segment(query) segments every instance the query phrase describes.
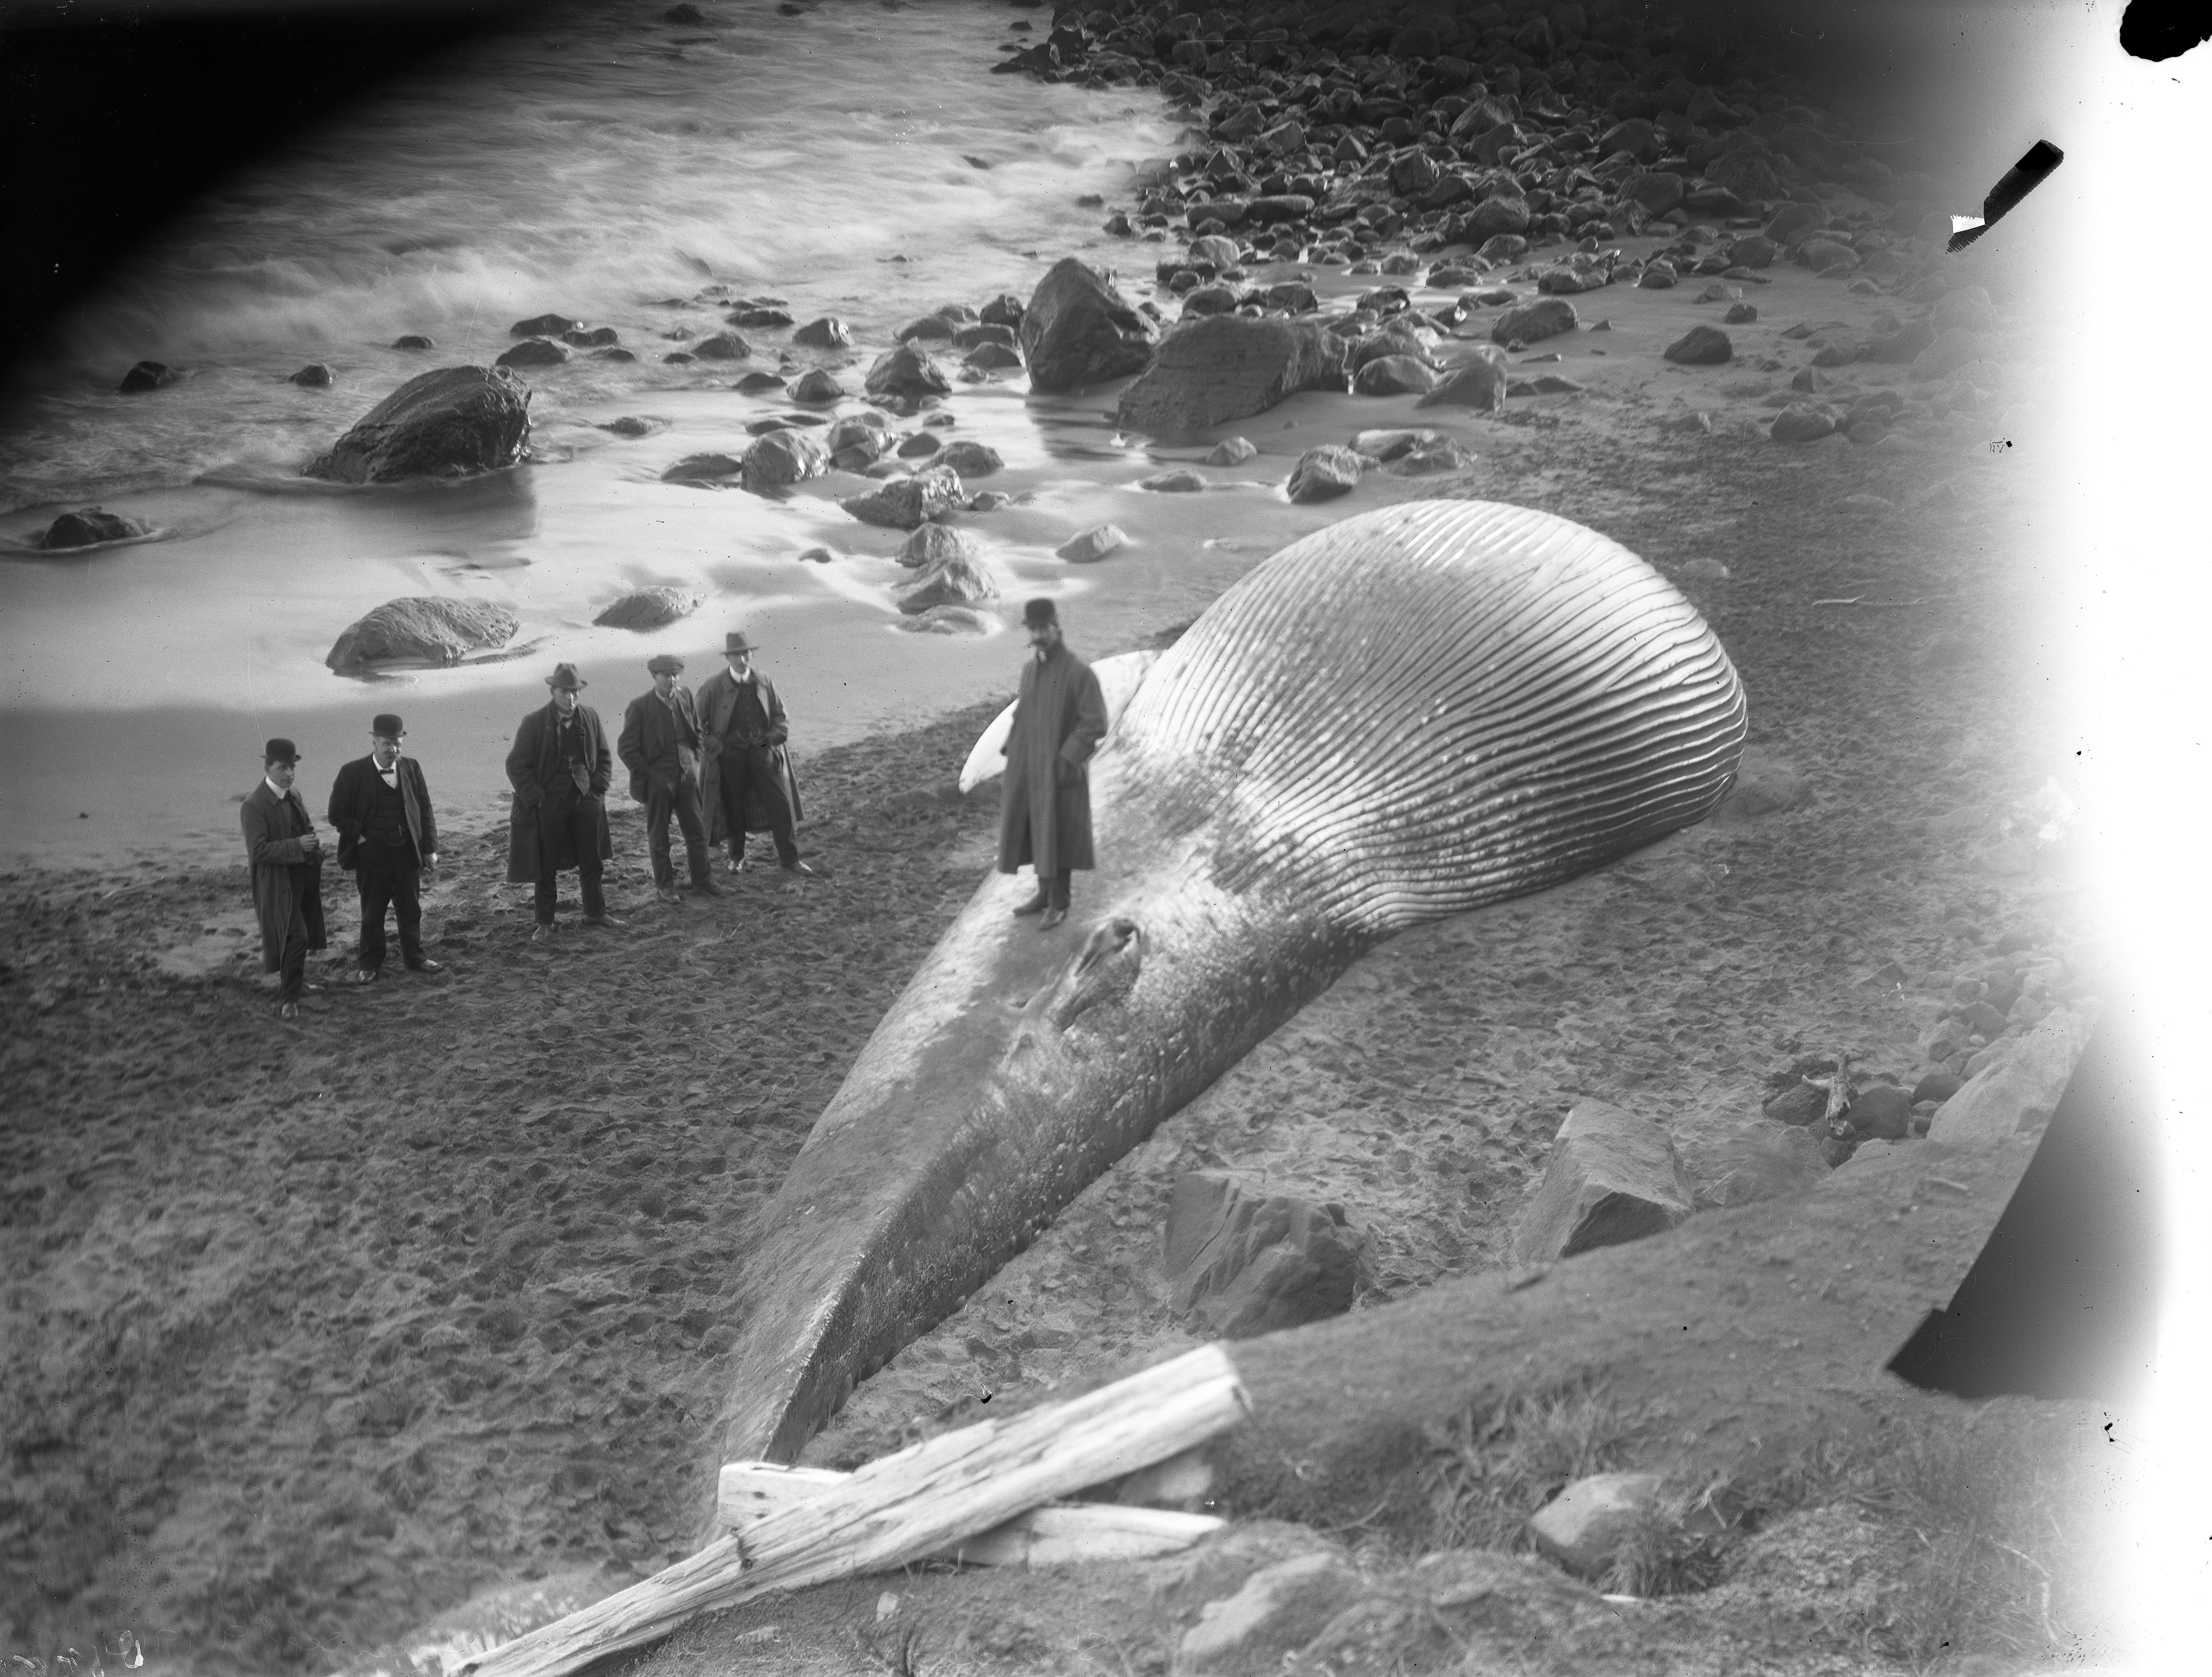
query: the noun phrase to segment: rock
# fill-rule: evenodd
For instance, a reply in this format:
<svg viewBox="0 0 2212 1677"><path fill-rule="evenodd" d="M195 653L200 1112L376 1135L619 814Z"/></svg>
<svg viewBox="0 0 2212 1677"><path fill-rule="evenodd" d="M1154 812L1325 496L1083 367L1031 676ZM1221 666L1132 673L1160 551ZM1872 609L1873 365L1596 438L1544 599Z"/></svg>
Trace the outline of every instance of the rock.
<svg viewBox="0 0 2212 1677"><path fill-rule="evenodd" d="M896 343L904 343L919 340L948 342L952 339L956 330L955 324L940 314L931 314L908 321L894 330L893 336Z"/></svg>
<svg viewBox="0 0 2212 1677"><path fill-rule="evenodd" d="M788 393L793 401L811 404L831 404L850 394L834 374L823 368L814 368L804 374L789 386Z"/></svg>
<svg viewBox="0 0 2212 1677"><path fill-rule="evenodd" d="M1916 1108L1923 1103L1931 1102L1939 1104L1947 1101L1964 1086L1962 1079L1952 1072L1938 1070L1923 1075L1911 1092L1911 1101Z"/></svg>
<svg viewBox="0 0 2212 1677"><path fill-rule="evenodd" d="M1819 206L1795 202L1783 205L1770 219L1764 229L1765 237L1779 246L1786 245L1791 235L1803 230L1826 228L1830 223L1829 213Z"/></svg>
<svg viewBox="0 0 2212 1677"><path fill-rule="evenodd" d="M988 475L1003 468L1004 461L996 450L980 442L963 439L947 444L938 455L939 463L957 471L963 479Z"/></svg>
<svg viewBox="0 0 2212 1677"><path fill-rule="evenodd" d="M580 321L556 313L548 313L516 322L510 328L510 336L516 338L553 337L581 326Z"/></svg>
<svg viewBox="0 0 2212 1677"><path fill-rule="evenodd" d="M1129 538L1116 526L1109 523L1093 526L1070 538L1055 550L1057 556L1071 563L1090 563L1103 559L1126 544Z"/></svg>
<svg viewBox="0 0 2212 1677"><path fill-rule="evenodd" d="M1859 266L1860 260L1856 252L1849 246L1834 240L1816 238L1807 240L1797 251L1797 260L1815 273L1824 275L1838 269L1850 272Z"/></svg>
<svg viewBox="0 0 2212 1677"><path fill-rule="evenodd" d="M1623 202L1638 204L1648 216L1661 216L1682 204L1685 183L1680 175L1668 171L1642 171L1627 178L1618 194Z"/></svg>
<svg viewBox="0 0 2212 1677"><path fill-rule="evenodd" d="M907 568L920 568L956 560L972 559L975 554L971 539L963 532L943 524L926 523L913 530L895 556L898 563Z"/></svg>
<svg viewBox="0 0 2212 1677"><path fill-rule="evenodd" d="M571 328L559 334L564 343L576 348L599 348L615 345L618 341L618 335L614 328L604 326L597 328Z"/></svg>
<svg viewBox="0 0 2212 1677"><path fill-rule="evenodd" d="M1883 364L1910 364L1937 338L1936 325L1928 320L1910 323L1893 332L1877 335L1869 340L1863 349L1862 360Z"/></svg>
<svg viewBox="0 0 2212 1677"><path fill-rule="evenodd" d="M302 473L309 477L353 483L392 482L407 478L453 477L509 467L521 459L529 437L528 388L504 370L467 367L434 370L407 381L369 411Z"/></svg>
<svg viewBox="0 0 2212 1677"><path fill-rule="evenodd" d="M784 390L784 379L777 374L762 369L745 373L732 387L743 393L757 393L770 390L781 391Z"/></svg>
<svg viewBox="0 0 2212 1677"><path fill-rule="evenodd" d="M1063 392L1142 372L1152 359L1155 332L1152 321L1123 299L1110 280L1075 257L1062 258L1039 282L1019 322L1021 350L1030 367L1031 389L1044 393Z"/></svg>
<svg viewBox="0 0 2212 1677"><path fill-rule="evenodd" d="M1501 344L1515 342L1533 343L1574 330L1579 320L1573 305L1560 298L1543 298L1508 310L1492 325L1492 340Z"/></svg>
<svg viewBox="0 0 2212 1677"><path fill-rule="evenodd" d="M1182 493L1202 491L1208 487L1208 482L1202 473L1190 468L1182 468L1142 478L1138 485L1140 489L1153 492Z"/></svg>
<svg viewBox="0 0 2212 1677"><path fill-rule="evenodd" d="M179 376L176 371L165 364L149 361L140 361L129 369L118 386L121 393L137 393L165 386L175 381Z"/></svg>
<svg viewBox="0 0 2212 1677"><path fill-rule="evenodd" d="M1018 329L1026 310L1021 300L1012 294L1000 294L981 307L977 315L981 323L1004 325Z"/></svg>
<svg viewBox="0 0 2212 1677"><path fill-rule="evenodd" d="M1256 1677L1281 1669L1286 1657L1318 1635L1329 1620L1358 1597L1364 1587L1359 1576L1346 1561L1331 1552L1291 1559L1254 1572L1234 1596L1206 1604L1198 1623L1182 1636L1175 1668L1184 1677Z"/></svg>
<svg viewBox="0 0 2212 1677"><path fill-rule="evenodd" d="M972 349L986 344L994 344L1011 349L1015 347L1018 338L1012 328L1000 324L976 322L962 325L953 332L951 340L955 346L966 349Z"/></svg>
<svg viewBox="0 0 2212 1677"><path fill-rule="evenodd" d="M824 349L841 349L849 347L853 341L848 325L838 317L826 316L818 318L798 327L793 335L793 343L804 346Z"/></svg>
<svg viewBox="0 0 2212 1677"><path fill-rule="evenodd" d="M419 334L404 334L394 340L390 347L396 349L412 350L427 350L434 347L434 340L427 336Z"/></svg>
<svg viewBox="0 0 2212 1677"><path fill-rule="evenodd" d="M982 378L994 372L1018 368L1023 365L1020 355L1015 349L992 343L985 343L978 345L963 358L962 364L965 374L971 378Z"/></svg>
<svg viewBox="0 0 2212 1677"><path fill-rule="evenodd" d="M1759 318L1758 307L1742 301L1732 305L1725 313L1724 320L1727 325L1744 325L1754 322Z"/></svg>
<svg viewBox="0 0 2212 1677"><path fill-rule="evenodd" d="M152 527L141 520L111 513L96 506L59 515L36 540L35 546L45 551L64 550L131 539L152 533Z"/></svg>
<svg viewBox="0 0 2212 1677"><path fill-rule="evenodd" d="M1517 1263L1542 1264L1602 1246L1626 1243L1673 1228L1693 1209L1692 1193L1681 1175L1671 1139L1663 1126L1603 1102L1585 1099L1574 1106L1560 1127L1543 1182L1516 1224L1510 1245Z"/></svg>
<svg viewBox="0 0 2212 1677"><path fill-rule="evenodd" d="M702 453L684 457L663 472L659 481L669 483L703 483L738 475L742 469L742 462L738 459L719 453Z"/></svg>
<svg viewBox="0 0 2212 1677"><path fill-rule="evenodd" d="M1517 196L1500 195L1486 198L1459 218L1455 238L1469 242L1479 242L1501 234L1525 234L1529 232L1532 217L1527 200Z"/></svg>
<svg viewBox="0 0 2212 1677"><path fill-rule="evenodd" d="M902 614L918 615L936 607L971 605L999 598L1000 591L996 577L969 544L962 544L927 566L914 581L894 590L894 598Z"/></svg>
<svg viewBox="0 0 2212 1677"><path fill-rule="evenodd" d="M1238 307L1239 295L1232 286L1216 284L1199 287L1188 292L1184 298L1181 319L1194 319L1205 316L1216 316L1232 313Z"/></svg>
<svg viewBox="0 0 2212 1677"><path fill-rule="evenodd" d="M1617 1472L1589 1476L1572 1482L1528 1521L1528 1529L1540 1552L1567 1570L1590 1580L1602 1579L1620 1548L1657 1502L1664 1482L1661 1475L1653 1473Z"/></svg>
<svg viewBox="0 0 2212 1677"><path fill-rule="evenodd" d="M765 434L746 453L742 464L743 488L756 494L765 494L823 474L830 469L830 457L823 438L809 430L785 429Z"/></svg>
<svg viewBox="0 0 2212 1677"><path fill-rule="evenodd" d="M1673 288L1677 283L1677 277L1671 265L1666 263L1655 261L1645 267L1638 277L1638 289L1662 289Z"/></svg>
<svg viewBox="0 0 2212 1677"><path fill-rule="evenodd" d="M1828 1102L1827 1091L1799 1081L1768 1100L1761 1109L1765 1116L1775 1122L1793 1127L1811 1125L1824 1121Z"/></svg>
<svg viewBox="0 0 2212 1677"><path fill-rule="evenodd" d="M1698 325L1666 348L1662 354L1667 361L1684 365L1710 365L1724 364L1733 357L1733 347L1726 333L1709 325Z"/></svg>
<svg viewBox="0 0 2212 1677"><path fill-rule="evenodd" d="M902 630L943 635L968 634L988 634L999 625L996 618L989 613L967 605L943 605L929 608L914 616L902 616L897 626Z"/></svg>
<svg viewBox="0 0 2212 1677"><path fill-rule="evenodd" d="M606 607L592 620L595 625L643 631L659 629L690 615L702 602L697 593L674 587L656 586L636 589Z"/></svg>
<svg viewBox="0 0 2212 1677"><path fill-rule="evenodd" d="M1352 386L1356 394L1372 396L1429 392L1437 386L1437 375L1424 362L1406 355L1386 355L1369 362L1359 368Z"/></svg>
<svg viewBox="0 0 2212 1677"><path fill-rule="evenodd" d="M749 342L737 332L722 332L698 341L691 346L691 353L696 358L714 361L729 361L749 358L752 351Z"/></svg>
<svg viewBox="0 0 2212 1677"><path fill-rule="evenodd" d="M1730 264L1756 270L1762 270L1769 266L1779 252L1779 246L1771 239L1758 235L1751 235L1736 240L1729 247L1728 255Z"/></svg>
<svg viewBox="0 0 2212 1677"><path fill-rule="evenodd" d="M333 383L332 371L327 365L320 363L309 363L289 376L289 382L304 387L327 387Z"/></svg>
<svg viewBox="0 0 2212 1677"><path fill-rule="evenodd" d="M1115 416L1119 428L1158 435L1183 434L1261 413L1297 392L1312 389L1342 390L1349 351L1345 339L1310 321L1218 315L1182 325L1159 344L1149 368L1123 392Z"/></svg>
<svg viewBox="0 0 2212 1677"><path fill-rule="evenodd" d="M1285 483L1289 499L1295 503L1307 504L1340 496L1356 487L1363 467L1358 455L1339 445L1321 445L1302 454Z"/></svg>
<svg viewBox="0 0 2212 1677"><path fill-rule="evenodd" d="M345 629L325 659L329 669L342 672L374 664L396 661L437 665L455 664L470 652L502 646L516 634L520 623L514 613L486 601L433 598L402 598L380 605Z"/></svg>
<svg viewBox="0 0 2212 1677"><path fill-rule="evenodd" d="M1375 428L1359 431L1351 439L1351 446L1356 453L1385 462L1396 459L1417 447L1439 440L1441 434L1429 429L1396 428Z"/></svg>
<svg viewBox="0 0 2212 1677"><path fill-rule="evenodd" d="M755 328L775 328L787 327L793 325L793 317L781 308L766 306L753 306L737 309L725 318L727 323L735 326Z"/></svg>
<svg viewBox="0 0 2212 1677"><path fill-rule="evenodd" d="M571 358L571 352L566 345L547 338L530 338L512 347L497 357L494 366L500 368L552 366L564 363Z"/></svg>
<svg viewBox="0 0 2212 1677"><path fill-rule="evenodd" d="M1255 445L1243 436L1237 435L1225 439L1218 443L1206 457L1206 464L1220 466L1233 466L1255 458L1259 452Z"/></svg>
<svg viewBox="0 0 2212 1677"><path fill-rule="evenodd" d="M1484 358L1468 363L1449 373L1424 396L1417 406L1456 405L1483 412L1502 411L1505 404L1508 376L1504 367Z"/></svg>
<svg viewBox="0 0 2212 1677"><path fill-rule="evenodd" d="M1729 569L1723 562L1708 556L1700 556L1686 562L1680 568L1680 575L1690 579L1709 580L1726 580L1732 575Z"/></svg>
<svg viewBox="0 0 2212 1677"><path fill-rule="evenodd" d="M1478 249L1477 255L1480 259L1494 264L1504 264L1516 261L1527 252L1529 247L1527 238L1513 234L1500 234L1489 236ZM1511 293L1504 293L1504 300L1510 301Z"/></svg>
<svg viewBox="0 0 2212 1677"><path fill-rule="evenodd" d="M1769 428L1770 438L1778 442L1793 443L1815 441L1833 433L1837 428L1832 417L1813 408L1793 404L1779 413Z"/></svg>
<svg viewBox="0 0 2212 1677"><path fill-rule="evenodd" d="M866 376L866 390L872 396L917 399L924 396L950 394L951 384L925 350L914 343L902 343L878 357Z"/></svg>
<svg viewBox="0 0 2212 1677"><path fill-rule="evenodd" d="M884 527L914 530L923 523L963 507L966 495L957 472L941 465L933 465L909 477L896 478L872 493L841 499L839 503L848 513L864 522Z"/></svg>
<svg viewBox="0 0 2212 1677"><path fill-rule="evenodd" d="M932 458L939 453L942 446L937 437L933 434L923 432L908 436L898 445L896 453L902 459Z"/></svg>
<svg viewBox="0 0 2212 1677"><path fill-rule="evenodd" d="M1961 1145L1985 1145L2047 1123L2067 1085L2089 1036L2089 1022L2072 1012L2053 1012L2017 1042L2018 1046L2002 1060L1981 1071L1946 1101L1929 1127L1930 1141Z"/></svg>
<svg viewBox="0 0 2212 1677"><path fill-rule="evenodd" d="M1175 1182L1164 1228L1164 1267L1171 1307L1179 1316L1211 1337L1241 1339L1341 1314L1351 1308L1362 1241L1340 1206L1316 1204L1293 1195L1270 1194L1221 1172L1184 1172Z"/></svg>
<svg viewBox="0 0 2212 1677"><path fill-rule="evenodd" d="M1463 470L1477 463L1479 456L1451 439L1439 439L1418 444L1389 464L1386 469L1394 475L1404 477L1417 476Z"/></svg>
<svg viewBox="0 0 2212 1677"><path fill-rule="evenodd" d="M1912 1100L1905 1091L1888 1084L1874 1084L1861 1091L1840 1121L1859 1137L1887 1139L1901 1139L1909 1133Z"/></svg>

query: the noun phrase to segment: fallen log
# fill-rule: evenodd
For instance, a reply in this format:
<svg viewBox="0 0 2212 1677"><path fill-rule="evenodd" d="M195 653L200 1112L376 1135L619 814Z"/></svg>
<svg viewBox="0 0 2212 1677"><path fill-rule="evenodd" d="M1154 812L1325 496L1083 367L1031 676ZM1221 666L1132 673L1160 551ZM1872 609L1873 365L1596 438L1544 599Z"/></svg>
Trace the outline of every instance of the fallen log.
<svg viewBox="0 0 2212 1677"><path fill-rule="evenodd" d="M1113 1504L1048 1504L953 1546L933 1558L974 1565L1042 1567L1078 1563L1151 1558L1182 1550L1226 1523L1215 1516ZM816 1498L851 1479L849 1473L767 1462L738 1462L723 1467L718 1486L718 1513L722 1523L738 1536L766 1517Z"/></svg>
<svg viewBox="0 0 2212 1677"><path fill-rule="evenodd" d="M946 1434L869 1464L817 1495L789 1504L634 1586L505 1644L459 1670L482 1677L555 1677L665 1636L691 1618L769 1593L891 1568L944 1552L1057 1497L1123 1475L1194 1447L1235 1426L1249 1409L1236 1370L1220 1348L1211 1345L1069 1401Z"/></svg>

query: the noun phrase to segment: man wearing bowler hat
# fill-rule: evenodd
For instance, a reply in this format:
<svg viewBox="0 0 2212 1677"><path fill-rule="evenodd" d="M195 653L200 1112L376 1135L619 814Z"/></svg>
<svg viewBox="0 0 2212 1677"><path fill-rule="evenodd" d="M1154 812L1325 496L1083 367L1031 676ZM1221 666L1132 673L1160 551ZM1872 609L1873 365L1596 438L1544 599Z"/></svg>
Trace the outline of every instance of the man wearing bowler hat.
<svg viewBox="0 0 2212 1677"><path fill-rule="evenodd" d="M265 743L264 777L241 804L241 829L248 856L255 908L261 934L264 972L279 972L278 1015L285 1020L297 1019L299 998L307 987L304 977L307 954L325 946L325 938L320 890L321 848L303 801L293 788L299 754L291 740L279 738Z"/></svg>
<svg viewBox="0 0 2212 1677"><path fill-rule="evenodd" d="M611 783L613 758L597 712L578 701L585 684L571 664L561 663L549 678L550 704L522 719L504 767L515 792L511 818L508 882L535 884L533 941L543 941L554 933L559 872L573 867L578 873L586 924L616 928L623 924L607 913L602 884L603 861L611 857L611 838L603 799Z"/></svg>
<svg viewBox="0 0 2212 1677"><path fill-rule="evenodd" d="M396 911L402 960L409 970L434 975L443 964L424 955L420 939L419 877L436 867L438 840L427 786L420 763L401 753L405 730L398 714L380 714L372 720L371 754L342 765L331 793L328 817L337 835L337 865L356 875L362 918L354 981L368 984L379 979L386 954L385 923L387 909Z"/></svg>
<svg viewBox="0 0 2212 1677"><path fill-rule="evenodd" d="M1023 668L1015 714L1006 742L998 871L1012 874L1025 863L1035 866L1036 896L1013 911L1018 915L1041 914L1040 930L1050 931L1064 921L1069 908L1073 870L1095 867L1085 766L1108 730L1109 719L1099 682L1089 665L1066 647L1054 602L1042 598L1025 603L1024 621L1033 653Z"/></svg>
<svg viewBox="0 0 2212 1677"><path fill-rule="evenodd" d="M801 811L786 745L789 728L783 704L772 683L751 665L756 646L743 631L733 631L726 639L726 667L702 684L696 698L704 753L701 783L710 843L726 842L733 871L743 868L748 829L769 830L781 869L795 875L811 875L814 871L799 860L794 829Z"/></svg>
<svg viewBox="0 0 2212 1677"><path fill-rule="evenodd" d="M649 852L656 890L662 902L680 902L674 879L669 829L672 814L682 829L692 888L704 894L720 894L709 871L709 851L699 797L700 728L692 694L676 681L685 667L682 658L664 653L647 661L654 687L629 703L616 752L629 771L630 796L646 805Z"/></svg>

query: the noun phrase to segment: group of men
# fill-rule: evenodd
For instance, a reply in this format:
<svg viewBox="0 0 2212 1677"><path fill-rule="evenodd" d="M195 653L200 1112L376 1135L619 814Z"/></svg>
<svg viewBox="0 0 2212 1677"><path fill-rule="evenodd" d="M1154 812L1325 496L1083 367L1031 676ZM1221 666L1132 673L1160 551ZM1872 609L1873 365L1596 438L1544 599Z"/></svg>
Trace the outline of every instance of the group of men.
<svg viewBox="0 0 2212 1677"><path fill-rule="evenodd" d="M683 834L691 889L719 896L708 865L714 848L726 845L732 871L744 868L748 831L769 833L781 868L800 877L814 872L799 856L794 829L803 812L787 747L789 720L773 683L752 665L756 645L739 630L726 636L725 666L693 692L678 684L684 660L664 653L647 662L653 688L629 703L612 751L598 714L579 699L586 683L565 662L548 677L549 703L522 719L504 766L514 789L507 880L534 886L534 942L553 936L561 872L577 872L585 925L613 929L623 924L608 912L602 878L613 847L605 803L617 756L628 771L630 795L645 806L653 879L661 901L681 902L672 863L671 823ZM1050 930L1066 920L1073 871L1094 866L1086 766L1109 724L1097 677L1065 646L1053 602L1038 598L1024 610L1033 657L1024 666L1007 754L997 866L1006 873L1033 865L1038 890L1016 911ZM402 752L406 731L396 714L373 719L370 755L341 766L328 805L340 868L355 873L362 916L353 983L377 982L386 955L386 915L396 913L402 960L410 971L435 974L443 968L422 950L420 888L438 864L436 825L421 765ZM320 887L321 842L294 783L301 756L291 739L268 740L263 776L240 811L266 971L279 974L278 1016L296 1019L308 952L325 946Z"/></svg>

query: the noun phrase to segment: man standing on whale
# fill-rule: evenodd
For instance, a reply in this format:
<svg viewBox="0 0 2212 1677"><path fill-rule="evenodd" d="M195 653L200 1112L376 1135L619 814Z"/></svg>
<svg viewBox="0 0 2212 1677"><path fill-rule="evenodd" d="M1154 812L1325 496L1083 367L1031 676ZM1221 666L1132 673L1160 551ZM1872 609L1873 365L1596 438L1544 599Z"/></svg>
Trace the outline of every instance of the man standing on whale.
<svg viewBox="0 0 2212 1677"><path fill-rule="evenodd" d="M1041 914L1040 931L1050 931L1063 922L1069 908L1073 870L1095 867L1086 765L1109 729L1109 718L1100 684L1089 665L1066 647L1054 601L1044 598L1026 602L1023 615L1034 655L1024 664L1012 723L1006 743L997 871L1012 874L1024 864L1034 865L1037 884L1035 896L1014 910L1016 915Z"/></svg>

